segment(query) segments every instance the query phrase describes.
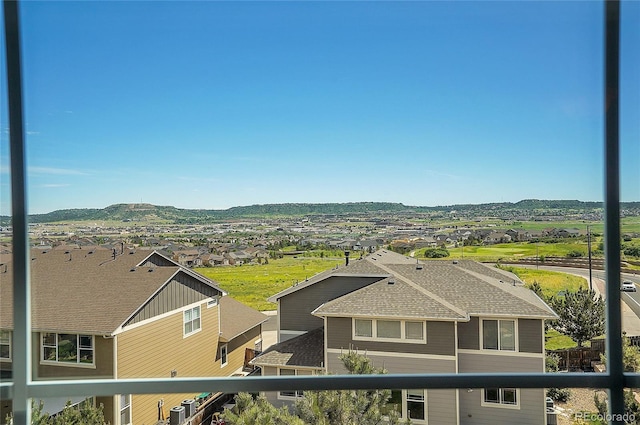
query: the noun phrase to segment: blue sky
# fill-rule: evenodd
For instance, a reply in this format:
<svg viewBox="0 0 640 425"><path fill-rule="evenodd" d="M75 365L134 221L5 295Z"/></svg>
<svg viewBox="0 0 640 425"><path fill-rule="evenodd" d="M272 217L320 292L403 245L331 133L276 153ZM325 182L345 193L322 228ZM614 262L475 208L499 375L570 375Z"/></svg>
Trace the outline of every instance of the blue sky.
<svg viewBox="0 0 640 425"><path fill-rule="evenodd" d="M603 200L603 132L602 109L603 7L599 2L136 2L33 2L22 3L23 58L30 213L42 213L64 208L101 208L114 203L143 202L187 208L217 209L262 203L384 201L426 206L542 199ZM630 46L640 46L640 2L623 3L621 128L622 200L640 200L640 52ZM6 84L3 80L0 149L2 213L8 213L9 187Z"/></svg>

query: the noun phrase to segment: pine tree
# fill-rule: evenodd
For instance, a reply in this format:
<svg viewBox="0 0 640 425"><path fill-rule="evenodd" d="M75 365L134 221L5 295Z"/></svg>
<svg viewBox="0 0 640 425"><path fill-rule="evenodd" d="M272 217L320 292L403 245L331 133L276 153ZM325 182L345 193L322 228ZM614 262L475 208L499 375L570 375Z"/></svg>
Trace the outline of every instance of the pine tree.
<svg viewBox="0 0 640 425"><path fill-rule="evenodd" d="M563 298L559 297L553 298L551 302L552 307L559 317L552 325L558 331L572 338L581 348L585 341L589 340L604 333L605 322L604 309L605 304L601 296L597 296L593 290L581 288L576 292L568 292Z"/></svg>

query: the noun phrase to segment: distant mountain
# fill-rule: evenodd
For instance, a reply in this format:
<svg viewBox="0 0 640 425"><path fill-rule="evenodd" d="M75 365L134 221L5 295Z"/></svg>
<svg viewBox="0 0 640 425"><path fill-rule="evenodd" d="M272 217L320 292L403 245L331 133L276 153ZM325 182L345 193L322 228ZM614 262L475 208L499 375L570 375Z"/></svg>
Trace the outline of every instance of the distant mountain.
<svg viewBox="0 0 640 425"><path fill-rule="evenodd" d="M266 217L296 217L312 215L370 215L374 217L386 214L412 213L416 214L449 213L453 212L473 216L513 217L520 215L563 215L571 213L602 213L604 205L600 202L587 202L575 200L543 200L529 199L513 203L461 204L457 205L429 207L421 206L407 206L401 203L375 202L329 203L300 203L255 205L234 207L224 210L182 209L171 206L157 206L149 204L115 204L102 209L71 209L59 210L44 214L29 215L29 220L33 223L46 223L66 221L98 221L107 220L130 221L159 221L178 224L196 224L231 219ZM620 204L623 211L631 211L632 215L640 215L640 202L625 202ZM1 216L1 222L6 224L10 223L10 216Z"/></svg>

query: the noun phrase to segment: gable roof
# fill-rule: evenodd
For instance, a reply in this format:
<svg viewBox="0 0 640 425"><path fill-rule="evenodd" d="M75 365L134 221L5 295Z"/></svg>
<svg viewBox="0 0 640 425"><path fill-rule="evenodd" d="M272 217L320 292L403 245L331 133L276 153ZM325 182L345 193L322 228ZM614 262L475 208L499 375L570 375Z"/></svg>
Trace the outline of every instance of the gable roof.
<svg viewBox="0 0 640 425"><path fill-rule="evenodd" d="M220 298L220 341L227 342L237 337L243 333L255 327L268 320L270 318L262 313L249 307L230 297L226 296Z"/></svg>
<svg viewBox="0 0 640 425"><path fill-rule="evenodd" d="M31 250L31 278L32 328L36 330L57 331L99 334L111 334L175 276L182 273L224 294L212 281L178 265L174 262L154 251L129 251L115 256L111 250L80 250L52 251ZM8 262L0 278L0 327L13 329L13 282L12 263Z"/></svg>
<svg viewBox="0 0 640 425"><path fill-rule="evenodd" d="M382 280L323 304L312 313L318 316L421 318L437 320L469 320L469 316L497 316L553 319L557 317L551 308L521 283L515 275L471 260L437 260L422 262L385 250L380 250L364 258L313 277L302 284L287 289L268 299L274 301L332 276L354 276L359 275L380 276ZM389 285L390 280L396 284Z"/></svg>

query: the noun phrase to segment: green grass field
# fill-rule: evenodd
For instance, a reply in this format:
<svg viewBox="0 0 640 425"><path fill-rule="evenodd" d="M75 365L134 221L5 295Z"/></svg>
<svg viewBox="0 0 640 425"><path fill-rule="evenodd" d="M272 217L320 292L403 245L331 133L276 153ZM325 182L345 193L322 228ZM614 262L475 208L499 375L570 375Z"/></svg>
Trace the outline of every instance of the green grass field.
<svg viewBox="0 0 640 425"><path fill-rule="evenodd" d="M588 249L586 242L561 243L540 243L536 244L523 242L521 243L510 243L481 246L469 246L454 248L448 248L450 254L450 258L460 258L494 262L511 258L516 258L542 256L565 256L572 251L581 251L587 257ZM423 248L415 251L416 258L423 258L426 248ZM592 249L597 245L592 244Z"/></svg>
<svg viewBox="0 0 640 425"><path fill-rule="evenodd" d="M269 260L269 264L261 265L251 265L205 268L196 268L195 271L219 283L221 288L228 292L235 299L258 310L276 310L276 304L267 302L267 298L285 289L318 273L332 268L343 263L345 259L329 258L300 258L287 257L276 260Z"/></svg>
<svg viewBox="0 0 640 425"><path fill-rule="evenodd" d="M500 267L517 275L525 284L530 285L537 281L540 285L545 297L555 296L562 291L574 292L581 288L588 288L588 283L586 279L579 276L558 272L525 268L506 266Z"/></svg>

